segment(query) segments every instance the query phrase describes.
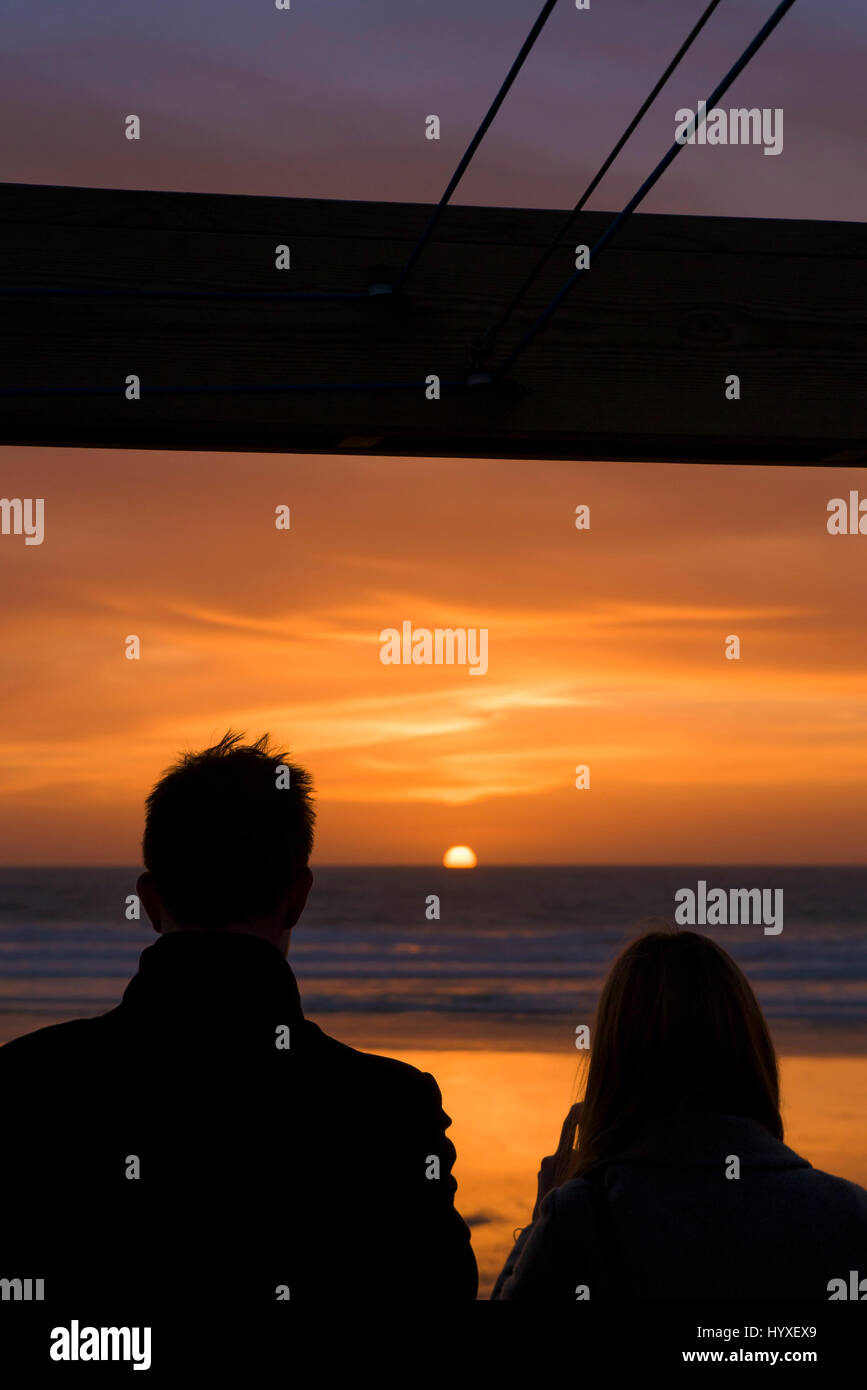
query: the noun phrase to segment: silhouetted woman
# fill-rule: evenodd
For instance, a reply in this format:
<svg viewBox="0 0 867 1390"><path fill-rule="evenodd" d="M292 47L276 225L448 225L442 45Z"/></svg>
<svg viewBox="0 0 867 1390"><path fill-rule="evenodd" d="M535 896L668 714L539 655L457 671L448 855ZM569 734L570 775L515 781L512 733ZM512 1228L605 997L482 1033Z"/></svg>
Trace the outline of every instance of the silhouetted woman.
<svg viewBox="0 0 867 1390"><path fill-rule="evenodd" d="M567 1115L557 1154L542 1161L537 1206L497 1281L492 1297L506 1300L799 1298L820 1300L867 1295L867 1192L856 1184L818 1171L783 1144L776 1056L765 1020L748 981L733 960L712 940L690 931L651 931L627 947L615 963L602 990L593 1032L584 1101Z"/></svg>

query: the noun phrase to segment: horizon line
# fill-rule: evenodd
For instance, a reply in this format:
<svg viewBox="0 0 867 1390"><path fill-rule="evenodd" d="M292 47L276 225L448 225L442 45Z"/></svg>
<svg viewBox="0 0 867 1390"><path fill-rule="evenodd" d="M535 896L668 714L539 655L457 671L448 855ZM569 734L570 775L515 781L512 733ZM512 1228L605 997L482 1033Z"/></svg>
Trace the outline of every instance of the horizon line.
<svg viewBox="0 0 867 1390"><path fill-rule="evenodd" d="M749 868L812 869L867 868L867 860L860 862L845 861L788 862L772 860L759 860L697 861L672 859L664 861L599 861L580 863L572 861L496 861L477 864L470 869L448 869L449 872L464 873L487 869L562 869L569 868L577 870L611 868L629 869L678 868L701 868L709 871L718 868ZM447 868L442 862L432 860L407 862L331 861L310 864L311 869L418 869ZM145 871L145 865L119 862L103 863L0 864L0 871L21 871L97 869L133 869L137 874Z"/></svg>

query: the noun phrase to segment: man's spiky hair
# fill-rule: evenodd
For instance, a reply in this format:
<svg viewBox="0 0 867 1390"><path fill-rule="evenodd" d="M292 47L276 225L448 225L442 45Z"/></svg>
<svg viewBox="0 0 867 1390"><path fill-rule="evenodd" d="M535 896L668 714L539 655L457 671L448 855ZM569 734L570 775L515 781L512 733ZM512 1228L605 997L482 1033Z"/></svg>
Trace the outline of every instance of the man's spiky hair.
<svg viewBox="0 0 867 1390"><path fill-rule="evenodd" d="M180 925L218 928L229 923L255 920L273 911L312 853L315 816L311 775L271 743L269 734L245 745L243 734L230 730L213 747L184 754L162 776L147 798L142 856L168 912Z"/></svg>

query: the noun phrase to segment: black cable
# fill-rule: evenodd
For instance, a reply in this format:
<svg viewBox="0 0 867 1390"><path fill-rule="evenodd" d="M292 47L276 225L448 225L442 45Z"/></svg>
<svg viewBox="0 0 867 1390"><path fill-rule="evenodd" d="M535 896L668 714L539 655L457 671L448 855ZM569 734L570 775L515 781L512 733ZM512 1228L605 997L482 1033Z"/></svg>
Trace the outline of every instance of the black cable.
<svg viewBox="0 0 867 1390"><path fill-rule="evenodd" d="M683 147L679 142L675 141L627 205L608 226L590 253L590 265L649 192ZM796 0L782 0L774 12L705 103L705 113L712 109L757 51ZM529 328L513 351L492 375L493 380L499 380L535 338L570 292L584 271L579 268L570 278Z"/></svg>
<svg viewBox="0 0 867 1390"><path fill-rule="evenodd" d="M398 293L464 173L481 141L503 102L557 1L547 0L500 89L459 164L437 207L434 211L393 287L393 293ZM289 294L258 292L164 291L127 291L0 287L0 295L49 295L95 297L249 299L276 300L359 300L371 297L368 293L324 294Z"/></svg>
<svg viewBox="0 0 867 1390"><path fill-rule="evenodd" d="M394 293L399 293L424 246L438 222L443 211L504 100L519 71L558 0L547 0L480 126L465 152L437 206L431 215L407 262L394 284Z"/></svg>
<svg viewBox="0 0 867 1390"><path fill-rule="evenodd" d="M527 278L493 326L486 331L476 349L474 357L475 365L480 366L493 352L502 329L569 229L575 217L579 214L614 161L718 5L721 0L711 0L704 12L671 61L567 217L554 238Z"/></svg>

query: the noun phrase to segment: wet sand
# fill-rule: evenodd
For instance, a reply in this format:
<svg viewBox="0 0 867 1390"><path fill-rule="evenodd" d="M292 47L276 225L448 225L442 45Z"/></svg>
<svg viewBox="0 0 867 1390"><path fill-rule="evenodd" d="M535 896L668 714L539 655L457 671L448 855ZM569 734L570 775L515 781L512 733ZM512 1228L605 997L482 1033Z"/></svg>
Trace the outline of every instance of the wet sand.
<svg viewBox="0 0 867 1390"><path fill-rule="evenodd" d="M537 1051L425 1050L395 1049L392 1054L437 1076L446 1110L454 1122L449 1132L457 1149L458 1209L471 1226L480 1275L480 1297L487 1297L511 1245L515 1228L527 1224L534 1204L539 1158L555 1149L562 1119L576 1095L577 1067L573 1056ZM863 1098L867 1092L867 1056L794 1056L780 1055L785 1142L816 1167L867 1186L867 1155Z"/></svg>

